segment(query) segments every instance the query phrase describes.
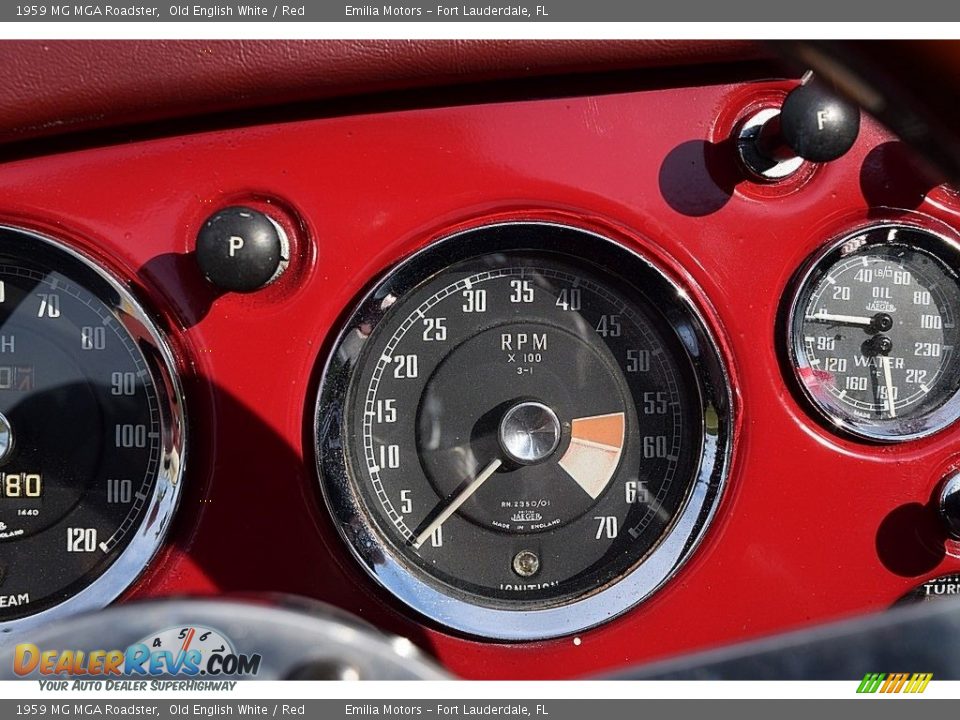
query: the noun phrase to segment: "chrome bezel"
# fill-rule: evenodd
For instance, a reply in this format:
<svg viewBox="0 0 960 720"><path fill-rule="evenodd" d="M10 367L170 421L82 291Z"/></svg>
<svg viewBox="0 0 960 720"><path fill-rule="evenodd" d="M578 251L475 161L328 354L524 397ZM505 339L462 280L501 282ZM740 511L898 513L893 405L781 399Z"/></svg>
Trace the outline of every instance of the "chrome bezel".
<svg viewBox="0 0 960 720"><path fill-rule="evenodd" d="M801 373L811 371L803 346L802 318L806 311L799 306L808 300L812 291L835 263L854 253L873 246L889 245L894 243L914 248L938 258L955 277L960 266L960 244L943 233L922 225L899 221L882 221L868 224L827 243L809 258L792 284L786 320L786 347L791 379L799 389L802 400L830 430L858 439L882 443L898 443L921 439L942 431L960 418L960 387L939 406L911 420L908 428L899 417L891 421L872 421L856 417L844 412L842 407L823 402L802 378ZM914 237L907 240L891 240L891 232L907 231Z"/></svg>
<svg viewBox="0 0 960 720"><path fill-rule="evenodd" d="M772 160L763 156L758 149L757 144L762 129L769 122L780 115L780 108L765 108L751 115L740 128L737 138L737 149L741 162L747 170L757 177L767 181L780 181L797 172L803 164L804 159L798 156L791 157L783 160Z"/></svg>
<svg viewBox="0 0 960 720"><path fill-rule="evenodd" d="M576 633L613 619L642 602L669 580L699 544L716 511L729 474L734 419L733 392L721 352L700 312L685 291L653 263L621 244L593 232L551 222L522 221L486 225L448 235L390 268L351 312L331 349L322 376L314 416L316 458L322 492L338 531L351 553L372 578L402 603L439 624L476 637L512 641L544 639ZM363 346L389 312L382 299L403 297L453 262L504 251L550 250L575 256L592 244L624 262L608 269L636 289L640 275L646 288L654 285L676 301L657 307L687 353L701 398L703 431L699 462L684 504L659 542L618 579L559 605L526 609L506 608L469 600L466 596L452 594L404 558L380 531L355 484L347 450L350 439L343 430L348 391L363 359ZM511 229L538 230L539 241L511 239Z"/></svg>
<svg viewBox="0 0 960 720"><path fill-rule="evenodd" d="M100 280L116 293L116 302L97 296L136 342L146 364L155 388L161 420L161 454L157 464L158 474L151 498L142 511L140 523L130 541L104 572L81 590L55 605L34 614L0 623L0 646L20 636L24 631L42 627L54 620L78 613L105 607L131 586L147 567L163 543L181 494L186 455L186 420L182 388L172 352L161 332L135 297L114 274L92 259L60 241L33 231L9 225L0 225L0 232L17 234L27 241L41 243Z"/></svg>

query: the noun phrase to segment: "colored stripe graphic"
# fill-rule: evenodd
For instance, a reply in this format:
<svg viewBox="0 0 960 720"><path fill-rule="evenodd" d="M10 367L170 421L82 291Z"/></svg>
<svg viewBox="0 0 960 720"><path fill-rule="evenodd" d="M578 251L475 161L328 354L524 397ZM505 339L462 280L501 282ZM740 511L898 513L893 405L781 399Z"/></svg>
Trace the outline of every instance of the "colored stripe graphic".
<svg viewBox="0 0 960 720"><path fill-rule="evenodd" d="M886 676L881 673L867 673L864 677L860 685L857 690L857 693L876 693L881 683Z"/></svg>
<svg viewBox="0 0 960 720"><path fill-rule="evenodd" d="M903 673L893 673L888 678L880 692L885 693L898 693L907 679L907 674Z"/></svg>
<svg viewBox="0 0 960 720"><path fill-rule="evenodd" d="M906 691L910 693L923 693L932 678L932 673L920 673L914 675L910 685Z"/></svg>
<svg viewBox="0 0 960 720"><path fill-rule="evenodd" d="M893 673L889 674L883 673L867 673L863 678L856 692L864 694L881 693L891 694L902 693L918 694L924 692L932 677L932 673Z"/></svg>

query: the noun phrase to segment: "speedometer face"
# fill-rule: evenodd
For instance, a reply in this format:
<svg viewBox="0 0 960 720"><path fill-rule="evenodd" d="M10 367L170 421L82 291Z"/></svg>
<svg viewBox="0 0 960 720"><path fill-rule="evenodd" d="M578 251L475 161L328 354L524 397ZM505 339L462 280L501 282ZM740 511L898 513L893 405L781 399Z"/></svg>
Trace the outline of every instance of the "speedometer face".
<svg viewBox="0 0 960 720"><path fill-rule="evenodd" d="M183 449L183 418L177 386L166 350L145 314L122 287L83 258L49 240L19 230L0 228L0 628L22 626L65 612L104 605L118 595L140 573L162 539L179 491Z"/></svg>
<svg viewBox="0 0 960 720"><path fill-rule="evenodd" d="M793 306L789 341L794 371L806 396L831 424L861 437L886 441L905 440L927 435L954 421L960 412L957 395L960 384L957 315L960 304L960 281L957 276L958 252L952 243L928 231L908 226L882 225L862 231L830 246L812 265L800 286Z"/></svg>
<svg viewBox="0 0 960 720"><path fill-rule="evenodd" d="M702 323L677 289L647 263L601 238L565 227L518 223L475 230L447 240L401 265L370 294L347 325L326 375L317 414L320 468L329 502L348 541L365 565L387 588L420 611L461 630L500 637L539 637L569 632L605 620L639 601L669 576L702 531L716 502L725 468L729 409L723 372ZM492 623L479 622L484 612L494 613ZM617 585L632 576L633 589Z"/></svg>

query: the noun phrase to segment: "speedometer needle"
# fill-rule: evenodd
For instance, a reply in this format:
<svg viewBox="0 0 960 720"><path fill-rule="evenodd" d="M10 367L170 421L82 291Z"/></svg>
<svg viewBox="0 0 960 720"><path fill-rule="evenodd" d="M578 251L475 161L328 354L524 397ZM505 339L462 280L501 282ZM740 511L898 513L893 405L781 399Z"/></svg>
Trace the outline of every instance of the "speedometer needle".
<svg viewBox="0 0 960 720"><path fill-rule="evenodd" d="M806 316L806 321L820 321L851 325L870 327L874 322L874 318L824 313L826 312L818 312L813 315Z"/></svg>
<svg viewBox="0 0 960 720"><path fill-rule="evenodd" d="M504 462L498 457L485 467L437 516L414 540L413 547L419 549L428 538L465 502L472 496L489 477L493 475Z"/></svg>
<svg viewBox="0 0 960 720"><path fill-rule="evenodd" d="M883 356L881 360L883 367L886 392L887 409L891 418L897 417L895 408L891 368L891 358L888 356Z"/></svg>

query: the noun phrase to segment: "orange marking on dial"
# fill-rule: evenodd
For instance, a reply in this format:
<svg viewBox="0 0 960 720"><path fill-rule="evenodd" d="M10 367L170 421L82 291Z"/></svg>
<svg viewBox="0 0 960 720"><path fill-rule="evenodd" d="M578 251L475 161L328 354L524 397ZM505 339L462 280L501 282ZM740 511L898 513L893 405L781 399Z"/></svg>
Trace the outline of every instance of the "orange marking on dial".
<svg viewBox="0 0 960 720"><path fill-rule="evenodd" d="M625 416L623 412L572 419L571 432L573 438L601 444L614 448L622 448L625 434Z"/></svg>

